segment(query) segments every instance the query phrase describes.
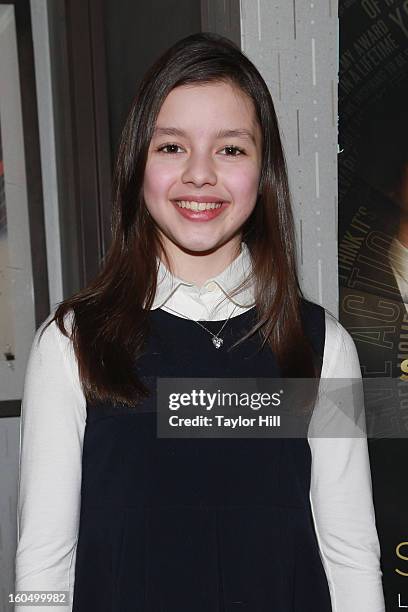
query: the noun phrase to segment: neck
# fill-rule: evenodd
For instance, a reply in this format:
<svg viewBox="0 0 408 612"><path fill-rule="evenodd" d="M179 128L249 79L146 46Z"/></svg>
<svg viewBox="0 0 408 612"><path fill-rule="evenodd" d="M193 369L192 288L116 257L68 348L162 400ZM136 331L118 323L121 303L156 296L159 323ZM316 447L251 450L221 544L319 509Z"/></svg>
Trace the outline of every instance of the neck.
<svg viewBox="0 0 408 612"><path fill-rule="evenodd" d="M197 252L186 250L167 240L165 242L166 253L169 258L173 275L185 281L193 283L198 286L202 286L208 279L216 276L222 272L234 261L241 251L241 236L239 236L212 251ZM162 261L166 265L163 257L161 257Z"/></svg>

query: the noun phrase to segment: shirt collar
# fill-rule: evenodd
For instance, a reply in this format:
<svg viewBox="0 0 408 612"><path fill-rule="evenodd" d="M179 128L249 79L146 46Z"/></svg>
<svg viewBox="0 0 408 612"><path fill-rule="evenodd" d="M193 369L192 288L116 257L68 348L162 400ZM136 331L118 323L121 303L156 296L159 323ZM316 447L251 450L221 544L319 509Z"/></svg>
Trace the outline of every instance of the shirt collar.
<svg viewBox="0 0 408 612"><path fill-rule="evenodd" d="M187 288L198 293L204 290L206 285L211 282L216 283L222 292L235 304L242 307L247 307L255 305L254 296L254 283L250 276L252 269L252 262L249 250L245 242L241 242L241 253L231 263L228 267L217 276L209 278L201 288L193 283L185 281L175 276L173 276L158 256L157 259L158 263L157 284L156 294L151 309L161 308L173 294L182 287ZM244 288L232 296L231 293L244 279L248 279Z"/></svg>

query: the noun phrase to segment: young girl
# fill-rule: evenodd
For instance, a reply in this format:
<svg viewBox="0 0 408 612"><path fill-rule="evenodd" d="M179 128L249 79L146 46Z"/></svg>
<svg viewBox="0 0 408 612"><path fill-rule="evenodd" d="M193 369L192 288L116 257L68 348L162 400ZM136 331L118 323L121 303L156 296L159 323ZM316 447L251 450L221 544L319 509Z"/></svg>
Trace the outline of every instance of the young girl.
<svg viewBox="0 0 408 612"><path fill-rule="evenodd" d="M156 384L158 378L361 377L357 355L351 337L331 315L302 296L296 272L294 231L285 162L274 107L266 85L256 68L234 44L219 36L204 33L187 37L170 48L145 75L123 131L114 177L113 242L100 274L87 288L61 303L38 330L28 364L22 405L16 590L68 591L73 612L335 612L384 612L384 607L366 438L163 438L156 434Z"/></svg>

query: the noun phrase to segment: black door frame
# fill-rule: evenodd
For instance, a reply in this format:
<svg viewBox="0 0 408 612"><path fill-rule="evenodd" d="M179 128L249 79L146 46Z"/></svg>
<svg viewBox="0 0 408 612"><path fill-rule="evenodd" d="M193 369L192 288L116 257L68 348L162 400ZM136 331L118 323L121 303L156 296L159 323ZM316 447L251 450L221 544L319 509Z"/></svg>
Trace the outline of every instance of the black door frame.
<svg viewBox="0 0 408 612"><path fill-rule="evenodd" d="M50 47L56 51L52 55L52 77L54 90L57 148L57 159L60 207L64 297L67 297L86 285L97 273L111 241L110 221L111 199L111 163L105 47L103 20L103 0L50 0L49 5L49 17L51 36ZM201 0L202 31L213 31L229 37L240 46L240 15L239 0Z"/></svg>

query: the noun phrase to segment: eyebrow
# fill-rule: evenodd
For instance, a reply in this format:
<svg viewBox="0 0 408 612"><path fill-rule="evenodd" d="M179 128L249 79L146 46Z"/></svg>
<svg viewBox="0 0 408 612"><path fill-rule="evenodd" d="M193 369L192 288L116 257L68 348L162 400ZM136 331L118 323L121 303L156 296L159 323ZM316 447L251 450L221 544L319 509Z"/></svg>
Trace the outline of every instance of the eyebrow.
<svg viewBox="0 0 408 612"><path fill-rule="evenodd" d="M216 134L216 139L236 137L246 138L252 140L253 144L256 144L254 136L252 132L248 130L243 128L233 129L219 130ZM186 133L182 130L178 128L170 127L156 127L154 130L154 136L166 135L170 136L187 137Z"/></svg>

